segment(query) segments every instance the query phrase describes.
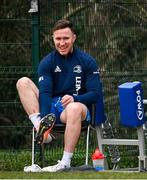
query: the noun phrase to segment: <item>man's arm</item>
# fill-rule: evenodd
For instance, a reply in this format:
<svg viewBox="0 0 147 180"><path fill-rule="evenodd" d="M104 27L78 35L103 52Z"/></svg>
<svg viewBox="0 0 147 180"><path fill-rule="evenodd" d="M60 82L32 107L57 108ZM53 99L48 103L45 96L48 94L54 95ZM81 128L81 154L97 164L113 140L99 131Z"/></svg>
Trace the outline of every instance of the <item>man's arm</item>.
<svg viewBox="0 0 147 180"><path fill-rule="evenodd" d="M52 76L50 68L51 67L48 63L48 61L43 60L40 64L38 70L39 79L38 83L39 87L39 102L41 117L43 117L49 113L50 113L52 99L52 95L53 83Z"/></svg>

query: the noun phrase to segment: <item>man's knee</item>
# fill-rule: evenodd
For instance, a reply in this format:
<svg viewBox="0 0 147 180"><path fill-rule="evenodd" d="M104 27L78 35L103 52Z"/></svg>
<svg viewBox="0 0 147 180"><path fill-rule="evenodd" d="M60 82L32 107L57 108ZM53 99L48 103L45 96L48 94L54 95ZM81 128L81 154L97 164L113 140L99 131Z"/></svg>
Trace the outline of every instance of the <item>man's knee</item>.
<svg viewBox="0 0 147 180"><path fill-rule="evenodd" d="M30 81L31 80L27 77L23 77L21 78L17 81L16 86L17 90L18 90L23 87L28 86L28 85Z"/></svg>
<svg viewBox="0 0 147 180"><path fill-rule="evenodd" d="M82 103L73 102L69 104L68 104L66 108L66 111L69 111L77 114L80 113L78 114L82 113L82 109L83 111L81 104Z"/></svg>

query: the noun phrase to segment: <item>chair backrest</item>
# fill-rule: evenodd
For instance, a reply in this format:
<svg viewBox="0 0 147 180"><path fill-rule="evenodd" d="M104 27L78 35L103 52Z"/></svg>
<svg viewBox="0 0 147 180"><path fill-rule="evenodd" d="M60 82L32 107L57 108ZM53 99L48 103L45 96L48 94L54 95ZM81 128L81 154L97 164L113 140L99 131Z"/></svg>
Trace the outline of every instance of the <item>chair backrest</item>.
<svg viewBox="0 0 147 180"><path fill-rule="evenodd" d="M100 84L100 92L98 100L96 104L93 104L92 111L92 117L91 124L93 127L98 126L105 122L106 118L105 112L104 109L103 93L104 92L103 90L102 81Z"/></svg>

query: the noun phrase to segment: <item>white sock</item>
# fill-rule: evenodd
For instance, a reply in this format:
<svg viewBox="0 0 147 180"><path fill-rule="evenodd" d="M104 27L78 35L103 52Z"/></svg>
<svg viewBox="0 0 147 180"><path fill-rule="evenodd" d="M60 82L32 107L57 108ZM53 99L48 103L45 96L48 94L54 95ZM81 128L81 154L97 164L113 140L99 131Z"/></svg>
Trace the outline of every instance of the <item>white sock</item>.
<svg viewBox="0 0 147 180"><path fill-rule="evenodd" d="M72 155L73 157L73 153L67 152L65 150L61 161L68 167L70 167L71 161Z"/></svg>
<svg viewBox="0 0 147 180"><path fill-rule="evenodd" d="M40 121L41 120L40 113L36 113L29 115L29 118L33 124L37 131L39 129Z"/></svg>

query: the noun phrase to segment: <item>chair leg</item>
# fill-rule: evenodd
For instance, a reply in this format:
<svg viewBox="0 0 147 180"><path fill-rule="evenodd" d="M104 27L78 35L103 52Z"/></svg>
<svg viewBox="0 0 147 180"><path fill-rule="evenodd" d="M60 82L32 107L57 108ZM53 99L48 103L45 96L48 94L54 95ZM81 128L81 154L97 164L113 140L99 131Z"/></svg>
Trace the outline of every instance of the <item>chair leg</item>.
<svg viewBox="0 0 147 180"><path fill-rule="evenodd" d="M34 128L33 126L32 133L32 166L34 163Z"/></svg>
<svg viewBox="0 0 147 180"><path fill-rule="evenodd" d="M88 160L89 146L89 138L90 128L90 124L87 129L87 133L86 142L86 156L85 165L88 165Z"/></svg>
<svg viewBox="0 0 147 180"><path fill-rule="evenodd" d="M41 145L40 146L40 156L41 160L40 158L41 162L41 167L44 167L45 159L44 148L44 144L43 144Z"/></svg>
<svg viewBox="0 0 147 180"><path fill-rule="evenodd" d="M34 142L35 138L35 129L33 126L32 131L32 165L34 165L35 159L35 140ZM41 163L41 167L44 167L44 161L45 163L44 154L44 145L42 144L43 145L38 145L40 149L39 152L40 150L40 157Z"/></svg>
<svg viewBox="0 0 147 180"><path fill-rule="evenodd" d="M24 172L41 172L41 168L36 164L34 164L35 156L35 148L34 135L35 128L33 126L32 131L32 165L28 166L25 166L24 168Z"/></svg>

